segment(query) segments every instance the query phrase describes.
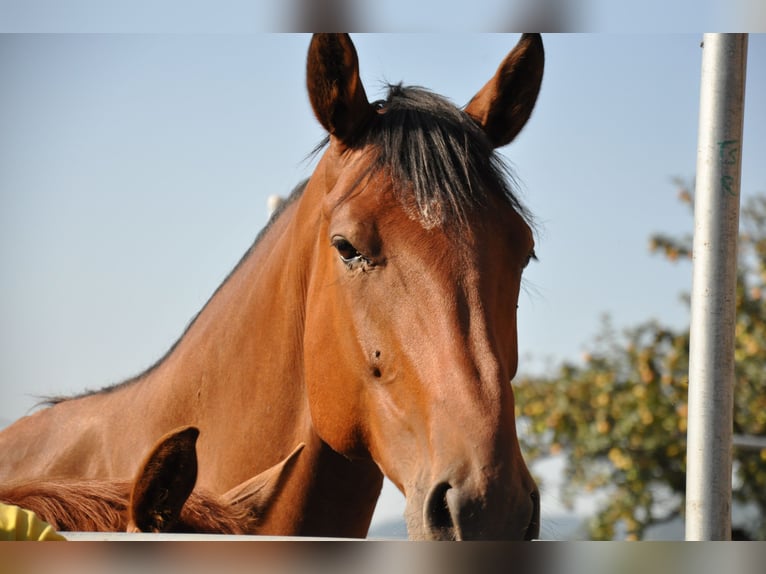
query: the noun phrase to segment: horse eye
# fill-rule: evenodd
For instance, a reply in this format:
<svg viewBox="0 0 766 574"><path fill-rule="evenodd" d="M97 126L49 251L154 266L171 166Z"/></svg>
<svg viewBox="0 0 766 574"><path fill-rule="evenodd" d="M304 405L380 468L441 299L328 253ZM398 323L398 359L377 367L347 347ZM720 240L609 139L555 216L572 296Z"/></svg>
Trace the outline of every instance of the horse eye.
<svg viewBox="0 0 766 574"><path fill-rule="evenodd" d="M338 252L344 263L349 263L357 259L361 258L361 254L356 249L349 241L342 237L335 237L332 242L333 246Z"/></svg>
<svg viewBox="0 0 766 574"><path fill-rule="evenodd" d="M528 266L531 261L538 261L538 256L537 258L536 254L534 250L530 252L524 265L524 269Z"/></svg>

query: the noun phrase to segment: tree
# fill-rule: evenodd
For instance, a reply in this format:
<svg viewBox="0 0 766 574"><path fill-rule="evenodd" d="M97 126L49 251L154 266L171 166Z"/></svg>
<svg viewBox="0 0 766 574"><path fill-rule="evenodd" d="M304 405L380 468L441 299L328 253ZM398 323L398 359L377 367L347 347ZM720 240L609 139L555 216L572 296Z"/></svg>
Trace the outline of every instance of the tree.
<svg viewBox="0 0 766 574"><path fill-rule="evenodd" d="M651 320L617 334L607 320L582 364L562 363L552 375L521 379L516 386L517 418L528 427L522 435L522 446L529 459L561 453L565 455L565 486L561 495L569 504L580 493L602 494L596 515L589 521L589 535L595 539L612 539L619 533L630 539L642 539L647 527L681 516L684 508L689 342L688 329L680 332ZM756 196L742 205L740 226L735 359L734 434L766 436L766 196ZM757 509L758 521L743 526L751 537L766 537L766 451L734 446L733 499ZM651 238L650 249L671 261L691 258L691 238L657 234ZM692 196L683 184L678 198L692 206Z"/></svg>

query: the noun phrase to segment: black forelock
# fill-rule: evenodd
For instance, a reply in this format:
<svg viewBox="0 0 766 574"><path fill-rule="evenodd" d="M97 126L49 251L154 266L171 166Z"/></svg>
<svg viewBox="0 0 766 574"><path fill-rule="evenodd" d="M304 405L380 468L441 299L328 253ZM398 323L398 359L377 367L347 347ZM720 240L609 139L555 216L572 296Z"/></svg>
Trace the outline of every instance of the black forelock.
<svg viewBox="0 0 766 574"><path fill-rule="evenodd" d="M505 198L515 210L527 220L532 219L512 191L513 176L501 157L493 148L483 129L466 113L441 96L421 87L405 87L400 84L389 85L386 101L378 102L381 113L360 139L359 144L373 146L378 153L371 169L388 173L396 184L392 187L399 200L406 204L413 202L424 225L429 227L454 222L462 225L467 222L467 215L473 208L485 205L488 194L497 194Z"/></svg>

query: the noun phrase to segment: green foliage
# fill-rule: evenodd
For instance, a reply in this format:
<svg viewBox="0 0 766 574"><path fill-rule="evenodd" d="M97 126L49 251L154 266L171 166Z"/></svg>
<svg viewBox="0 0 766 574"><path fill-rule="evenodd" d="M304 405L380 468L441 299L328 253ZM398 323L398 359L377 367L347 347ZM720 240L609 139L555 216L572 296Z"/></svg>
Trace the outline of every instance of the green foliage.
<svg viewBox="0 0 766 574"><path fill-rule="evenodd" d="M570 503L580 493L602 493L600 508L589 524L590 536L595 539L614 539L619 524L628 539L642 539L647 527L680 516L684 507L689 343L688 330L676 331L651 320L618 335L607 320L593 348L580 365L563 363L553 375L523 379L516 386L517 418L527 425L522 435L522 447L529 459L561 453L566 456L564 501ZM745 204L741 211L740 259L737 301L734 434L766 436L766 197L756 197ZM758 509L759 523L744 525L751 536L762 538L766 535L766 451L734 447L734 499ZM659 235L651 238L650 249L672 261L691 258L691 238ZM683 189L678 198L692 206L691 194Z"/></svg>

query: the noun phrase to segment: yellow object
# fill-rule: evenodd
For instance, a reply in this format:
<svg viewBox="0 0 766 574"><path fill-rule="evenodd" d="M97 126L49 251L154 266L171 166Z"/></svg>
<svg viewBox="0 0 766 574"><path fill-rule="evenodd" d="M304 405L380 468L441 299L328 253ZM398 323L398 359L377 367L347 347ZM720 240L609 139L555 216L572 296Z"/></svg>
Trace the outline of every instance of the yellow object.
<svg viewBox="0 0 766 574"><path fill-rule="evenodd" d="M56 532L52 526L38 518L34 513L16 506L0 503L0 541L28 540L45 541L49 541L54 540L59 541L66 540L63 536Z"/></svg>

